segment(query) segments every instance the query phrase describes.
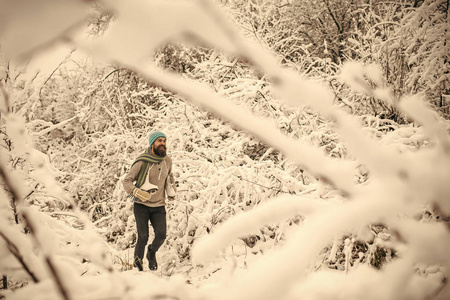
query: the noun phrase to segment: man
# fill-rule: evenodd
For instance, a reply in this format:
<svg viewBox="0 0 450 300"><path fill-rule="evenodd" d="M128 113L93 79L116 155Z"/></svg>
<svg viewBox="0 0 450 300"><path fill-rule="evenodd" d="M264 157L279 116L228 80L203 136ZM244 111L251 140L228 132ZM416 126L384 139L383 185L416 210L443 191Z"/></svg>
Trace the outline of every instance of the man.
<svg viewBox="0 0 450 300"><path fill-rule="evenodd" d="M165 199L166 195L172 200L176 194L173 186L174 180L172 172L172 161L170 157L166 155L166 136L161 132L153 132L149 138L149 147L146 152L140 155L133 164L129 172L123 180L123 185L126 192L130 195L134 202L134 212L138 236L134 254L134 266L143 272L143 259L145 250L149 237L149 220L154 230L154 239L147 249L147 257L150 270L157 270L156 253L163 243L166 238L166 220Z"/></svg>

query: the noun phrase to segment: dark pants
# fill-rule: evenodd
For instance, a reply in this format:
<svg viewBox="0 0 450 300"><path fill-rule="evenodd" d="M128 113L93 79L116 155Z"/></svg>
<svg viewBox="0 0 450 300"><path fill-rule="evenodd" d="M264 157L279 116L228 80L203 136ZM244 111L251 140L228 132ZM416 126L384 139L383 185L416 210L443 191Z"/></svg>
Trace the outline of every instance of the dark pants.
<svg viewBox="0 0 450 300"><path fill-rule="evenodd" d="M153 228L155 237L152 242L148 247L148 250L151 250L155 252L159 249L165 240L166 236L166 211L164 206L158 207L149 207L142 204L134 203L134 213L136 222L138 237L134 253L135 259L138 258L142 263L143 259L145 250L149 237L149 220Z"/></svg>

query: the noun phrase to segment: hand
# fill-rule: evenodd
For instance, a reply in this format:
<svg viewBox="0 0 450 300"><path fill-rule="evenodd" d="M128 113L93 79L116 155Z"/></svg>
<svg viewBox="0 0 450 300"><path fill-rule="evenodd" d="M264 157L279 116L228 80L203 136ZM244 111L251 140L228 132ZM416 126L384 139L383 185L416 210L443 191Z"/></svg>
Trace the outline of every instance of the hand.
<svg viewBox="0 0 450 300"><path fill-rule="evenodd" d="M135 188L133 191L133 196L137 197L138 198L142 201L149 201L152 195L152 194L149 193L145 191L138 188Z"/></svg>

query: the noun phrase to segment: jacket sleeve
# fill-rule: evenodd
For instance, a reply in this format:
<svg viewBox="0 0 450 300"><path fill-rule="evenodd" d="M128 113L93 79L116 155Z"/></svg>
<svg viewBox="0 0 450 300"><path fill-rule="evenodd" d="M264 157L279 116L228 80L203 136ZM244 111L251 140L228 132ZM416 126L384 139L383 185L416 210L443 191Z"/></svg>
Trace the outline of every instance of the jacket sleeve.
<svg viewBox="0 0 450 300"><path fill-rule="evenodd" d="M175 197L176 193L175 183L174 176L172 170L172 161L170 161L168 173L165 184L166 195L169 197Z"/></svg>
<svg viewBox="0 0 450 300"><path fill-rule="evenodd" d="M136 186L134 185L134 181L135 182L140 169L142 165L142 161L139 161L133 165L126 176L123 180L122 183L125 190L128 194L132 195L133 191Z"/></svg>
<svg viewBox="0 0 450 300"><path fill-rule="evenodd" d="M175 183L174 176L172 170L172 162L171 160L169 171L168 178L169 176L169 183L170 181L173 185Z"/></svg>

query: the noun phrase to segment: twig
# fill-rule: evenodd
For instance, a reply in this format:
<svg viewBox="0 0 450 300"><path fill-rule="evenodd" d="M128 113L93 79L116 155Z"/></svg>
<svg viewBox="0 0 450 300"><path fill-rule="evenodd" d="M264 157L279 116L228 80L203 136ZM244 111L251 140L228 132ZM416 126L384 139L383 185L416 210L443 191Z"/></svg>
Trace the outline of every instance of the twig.
<svg viewBox="0 0 450 300"><path fill-rule="evenodd" d="M71 121L78 117L78 115L75 115L75 116L63 121L62 121L47 128L35 133L32 134L36 136L41 136L55 129L57 129L65 125Z"/></svg>
<svg viewBox="0 0 450 300"><path fill-rule="evenodd" d="M0 236L3 238L6 243L8 248L13 255L14 255L21 265L26 272L32 279L36 284L40 281L38 279L24 261L24 260L19 250L9 238L2 232L0 232Z"/></svg>
<svg viewBox="0 0 450 300"><path fill-rule="evenodd" d="M159 300L170 299L174 300L178 300L181 299L175 296L160 294L157 295L154 295L151 299Z"/></svg>
<svg viewBox="0 0 450 300"><path fill-rule="evenodd" d="M118 68L120 69L116 69L112 71L106 76L104 78L102 81L104 81L111 75L116 72L118 72L122 70L123 69Z"/></svg>
<svg viewBox="0 0 450 300"><path fill-rule="evenodd" d="M39 93L39 95L41 95L43 88L51 78L54 74L66 61L67 57L71 55L76 49L77 48L75 48L71 50L70 54L68 54L64 60L59 63L59 64L52 72L45 81L40 88ZM38 71L37 73L33 79L34 80L37 76L39 73Z"/></svg>
<svg viewBox="0 0 450 300"><path fill-rule="evenodd" d="M3 165L0 161L0 177L2 178L5 185L10 191L12 195L13 201L16 205L17 204L24 199L20 197L17 187L12 184L13 181L10 180L9 175L3 170ZM28 274L29 274L35 282L39 282L37 278L24 262L22 257L19 253L19 251L15 245L0 231L0 234L7 243L8 247L11 252L19 261ZM62 284L61 279L58 275L52 261L48 255L45 255L45 259L51 271L58 288L61 294L65 300L70 300L66 290ZM26 227L29 229L38 246L42 249L34 227L29 218L27 213L23 212L21 214L25 222Z"/></svg>
<svg viewBox="0 0 450 300"><path fill-rule="evenodd" d="M68 293L62 282L62 280L58 273L54 264L52 260L51 259L50 255L44 252L43 254L45 259L44 260L47 264L50 270L57 287L62 296L64 300L69 300L72 298L70 298ZM31 234L39 248L43 249L42 248L41 244L37 236L36 231L34 225L31 221L28 216L28 214L22 214L23 217L26 224L29 229Z"/></svg>
<svg viewBox="0 0 450 300"><path fill-rule="evenodd" d="M235 176L239 179L243 181L245 181L261 187L267 189L275 191L279 193L293 194L297 194L296 193L285 191L283 191L283 190L271 187L268 187L253 181L246 179L241 176L233 174Z"/></svg>

